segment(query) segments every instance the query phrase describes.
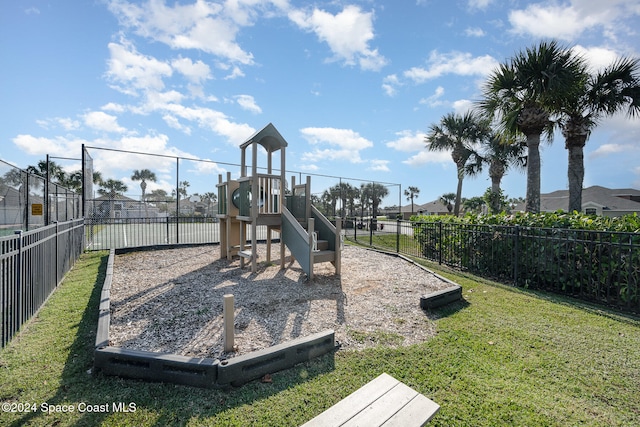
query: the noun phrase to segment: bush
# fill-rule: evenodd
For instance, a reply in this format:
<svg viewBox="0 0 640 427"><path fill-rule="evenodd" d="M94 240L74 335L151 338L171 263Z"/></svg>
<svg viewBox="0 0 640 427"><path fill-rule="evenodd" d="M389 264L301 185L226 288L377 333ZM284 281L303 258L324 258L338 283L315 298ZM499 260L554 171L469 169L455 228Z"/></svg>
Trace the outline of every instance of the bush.
<svg viewBox="0 0 640 427"><path fill-rule="evenodd" d="M419 243L423 256L447 264L526 287L553 291L633 310L640 310L640 296L638 291L640 280L640 219L636 214L616 218L598 217L575 213L556 212L536 214L524 213L491 215L439 216L412 216L414 237Z"/></svg>

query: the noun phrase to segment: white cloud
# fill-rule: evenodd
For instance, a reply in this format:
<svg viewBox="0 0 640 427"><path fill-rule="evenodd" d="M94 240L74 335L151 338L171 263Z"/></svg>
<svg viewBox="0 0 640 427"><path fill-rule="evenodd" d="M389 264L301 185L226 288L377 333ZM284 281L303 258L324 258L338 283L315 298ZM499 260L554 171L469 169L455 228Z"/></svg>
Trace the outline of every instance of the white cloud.
<svg viewBox="0 0 640 427"><path fill-rule="evenodd" d="M512 10L509 15L509 20L512 26L512 31L518 34L528 34L538 37L551 37L566 40L572 40L583 32L584 30L597 24L597 21L592 17L581 17L577 10L573 7L555 5L546 7L539 4L533 4L522 10Z"/></svg>
<svg viewBox="0 0 640 427"><path fill-rule="evenodd" d="M84 114L83 119L86 126L95 130L118 133L122 133L127 130L123 127L119 126L117 122L117 117L112 115L107 114L101 111L95 111Z"/></svg>
<svg viewBox="0 0 640 427"><path fill-rule="evenodd" d="M300 9L289 12L289 18L300 28L315 33L320 40L327 43L334 55L333 60L339 60L348 65L358 65L364 70L380 70L388 61L375 49L370 48L369 44L374 37L373 24L373 12L363 12L358 6L348 5L339 13L335 15L320 9L314 9L310 14Z"/></svg>
<svg viewBox="0 0 640 427"><path fill-rule="evenodd" d="M469 7L477 9L485 9L496 0L469 0L468 3Z"/></svg>
<svg viewBox="0 0 640 427"><path fill-rule="evenodd" d="M317 148L312 152L303 153L302 158L303 161L314 162L322 160L347 160L353 163L361 163L360 151L373 146L372 142L361 136L355 131L348 129L324 128L310 128L301 129L302 136L312 145L327 145L332 148L327 148L323 149Z"/></svg>
<svg viewBox="0 0 640 427"><path fill-rule="evenodd" d="M584 47L580 45L573 46L573 51L577 54L585 58L594 73L601 70L612 63L621 56L613 50L603 47Z"/></svg>
<svg viewBox="0 0 640 427"><path fill-rule="evenodd" d="M37 137L25 134L20 134L11 140L16 146L27 154L36 156L51 155L55 156L68 157L70 153L76 153L80 152L82 144L86 144L87 141L79 139L71 139L63 137L48 138L42 137Z"/></svg>
<svg viewBox="0 0 640 427"><path fill-rule="evenodd" d="M382 88L387 96L394 96L397 92L397 87L402 85L396 73L385 77L383 80Z"/></svg>
<svg viewBox="0 0 640 427"><path fill-rule="evenodd" d="M187 135L191 135L191 128L188 126L183 125L178 119L178 118L171 114L166 114L162 116L162 118L168 126L174 129L181 131Z"/></svg>
<svg viewBox="0 0 640 427"><path fill-rule="evenodd" d="M152 57L143 55L138 53L132 44L126 41L119 43L109 43L108 47L110 52L110 57L108 61L108 66L107 77L113 84L114 88L126 94L133 95L138 95L138 91L161 90L165 87L163 79L172 75L172 69L170 65Z"/></svg>
<svg viewBox="0 0 640 427"><path fill-rule="evenodd" d="M461 100L454 101L452 105L453 108L455 113L463 115L468 112L476 108L476 106L474 102L470 100L465 99L461 99Z"/></svg>
<svg viewBox="0 0 640 427"><path fill-rule="evenodd" d="M202 84L206 80L212 78L210 67L201 61L199 60L194 62L189 58L180 58L172 60L171 64L173 68L182 74L191 82L197 84Z"/></svg>
<svg viewBox="0 0 640 427"><path fill-rule="evenodd" d="M629 144L606 143L608 144L603 144L597 148L597 149L590 153L589 157L592 158L604 157L608 156L612 154L624 152L633 150L635 146Z"/></svg>
<svg viewBox="0 0 640 427"><path fill-rule="evenodd" d="M425 165L430 163L434 163L448 165L451 161L451 157L449 152L444 152L438 151L432 152L425 149L410 157L406 160L401 163L403 163L413 167L417 167Z"/></svg>
<svg viewBox="0 0 640 427"><path fill-rule="evenodd" d="M213 54L234 63L247 64L253 64L253 54L244 51L236 41L236 37L241 27L251 25L256 15L251 7L256 5L256 2L232 1L221 4L199 0L190 4L176 4L169 6L162 1L149 1L139 5L130 3L120 0L112 0L109 4L109 8L119 20L121 25L131 28L139 35L164 43L174 49L195 49Z"/></svg>
<svg viewBox="0 0 640 427"><path fill-rule="evenodd" d="M421 99L419 102L421 104L425 104L429 106L430 107L435 107L443 105L444 103L441 99L445 92L444 88L442 86L438 86L435 91L434 94L426 98Z"/></svg>
<svg viewBox="0 0 640 427"><path fill-rule="evenodd" d="M253 96L244 94L235 96L236 101L242 108L255 114L259 114L262 113L262 109L258 106Z"/></svg>
<svg viewBox="0 0 640 427"><path fill-rule="evenodd" d="M428 80L440 77L447 74L453 74L465 76L487 76L499 63L496 59L489 55L474 57L471 53L467 53L455 51L443 54L434 50L430 54L427 67L413 67L403 73L404 76L416 83L423 83Z"/></svg>
<svg viewBox="0 0 640 427"><path fill-rule="evenodd" d="M52 119L36 120L36 123L41 127L48 130L59 125L63 130L68 131L76 130L80 128L80 121L69 118L63 117L57 117Z"/></svg>
<svg viewBox="0 0 640 427"><path fill-rule="evenodd" d="M393 149L404 152L410 152L419 151L425 149L425 140L426 134L422 132L414 132L410 130L404 130L396 133L398 138L392 141L386 143L386 146Z"/></svg>
<svg viewBox="0 0 640 427"><path fill-rule="evenodd" d="M381 172L390 172L388 165L391 162L387 160L382 160L376 159L374 160L370 160L370 165L367 169L372 171Z"/></svg>
<svg viewBox="0 0 640 427"><path fill-rule="evenodd" d="M621 32L633 33L636 29L625 27L624 22L627 17L640 15L640 9L636 0L610 0L606 2L595 0L573 0L563 4L551 3L547 4L541 3L530 4L524 9L514 10L509 13L509 21L512 26L511 32L522 35L531 35L535 37L556 38L570 41L574 40L586 31L601 29L603 35L612 40L616 41L616 33Z"/></svg>
<svg viewBox="0 0 640 427"><path fill-rule="evenodd" d="M465 31L465 35L469 36L470 37L483 37L487 34L481 28L477 27L468 27Z"/></svg>
<svg viewBox="0 0 640 427"><path fill-rule="evenodd" d="M112 102L110 102L101 107L102 110L109 111L116 113L121 113L126 111L127 107L121 104L116 103Z"/></svg>

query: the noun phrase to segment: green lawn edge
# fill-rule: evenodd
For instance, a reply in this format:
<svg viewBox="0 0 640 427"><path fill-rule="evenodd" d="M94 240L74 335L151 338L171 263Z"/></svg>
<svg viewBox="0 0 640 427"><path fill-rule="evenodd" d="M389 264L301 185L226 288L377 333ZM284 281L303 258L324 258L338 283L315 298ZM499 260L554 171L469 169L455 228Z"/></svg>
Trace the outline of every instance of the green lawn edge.
<svg viewBox="0 0 640 427"><path fill-rule="evenodd" d="M0 350L0 400L3 404L0 425L15 426L165 426L293 426L302 424L385 371L440 404L441 409L429 426L493 426L497 425L544 426L584 425L589 426L635 426L640 416L640 320L629 316L552 295L516 289L426 263L428 268L462 286L465 300L425 314L435 323L438 335L423 344L397 348L382 347L358 352L340 351L273 375L273 383L254 382L233 390L212 390L107 377L91 372L99 299L99 285L103 281L108 254L104 252L85 252L39 313L5 349ZM75 412L42 413L42 409L64 409L65 404ZM16 413L4 411L12 407L36 411ZM86 407L99 412L79 412ZM128 412L113 412L127 408Z"/></svg>

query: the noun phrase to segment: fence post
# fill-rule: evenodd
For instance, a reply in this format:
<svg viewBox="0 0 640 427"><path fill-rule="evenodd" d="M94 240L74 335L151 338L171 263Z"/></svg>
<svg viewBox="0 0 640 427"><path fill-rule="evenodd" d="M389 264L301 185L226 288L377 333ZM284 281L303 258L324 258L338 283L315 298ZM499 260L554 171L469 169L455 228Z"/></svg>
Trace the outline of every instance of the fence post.
<svg viewBox="0 0 640 427"><path fill-rule="evenodd" d="M442 223L440 220L438 223L438 262L441 266L442 262L442 252L443 248L442 233Z"/></svg>
<svg viewBox="0 0 640 427"><path fill-rule="evenodd" d="M234 348L234 294L224 294L223 297L223 346L225 352L232 352Z"/></svg>
<svg viewBox="0 0 640 427"><path fill-rule="evenodd" d="M59 259L60 255L59 240L59 221L55 221L55 246L56 250L55 261L55 287L57 287L60 276L59 273Z"/></svg>
<svg viewBox="0 0 640 427"><path fill-rule="evenodd" d="M17 330L22 324L22 291L22 275L23 259L22 230L15 230L14 234L18 235L18 250L17 257L16 282L15 287L16 291L17 311L17 316L14 317L18 326L19 327L14 329ZM11 331L12 336L15 331Z"/></svg>
<svg viewBox="0 0 640 427"><path fill-rule="evenodd" d="M396 236L396 253L399 253L400 251L400 243L401 225L401 221L398 217L397 219Z"/></svg>
<svg viewBox="0 0 640 427"><path fill-rule="evenodd" d="M517 224L515 227L515 248L514 252L515 256L514 269L514 286L518 286L518 272L519 250L519 227Z"/></svg>
<svg viewBox="0 0 640 427"><path fill-rule="evenodd" d="M372 242L373 232L374 222L373 215L370 219L369 232L369 246L373 246Z"/></svg>

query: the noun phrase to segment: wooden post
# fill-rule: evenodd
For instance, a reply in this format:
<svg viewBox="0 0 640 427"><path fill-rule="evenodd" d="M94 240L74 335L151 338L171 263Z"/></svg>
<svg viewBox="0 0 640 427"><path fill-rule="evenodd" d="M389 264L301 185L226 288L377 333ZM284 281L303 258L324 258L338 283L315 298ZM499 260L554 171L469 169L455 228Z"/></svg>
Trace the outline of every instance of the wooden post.
<svg viewBox="0 0 640 427"><path fill-rule="evenodd" d="M233 294L225 294L223 297L223 324L224 336L223 334L224 350L226 352L232 352L234 348L234 298Z"/></svg>

